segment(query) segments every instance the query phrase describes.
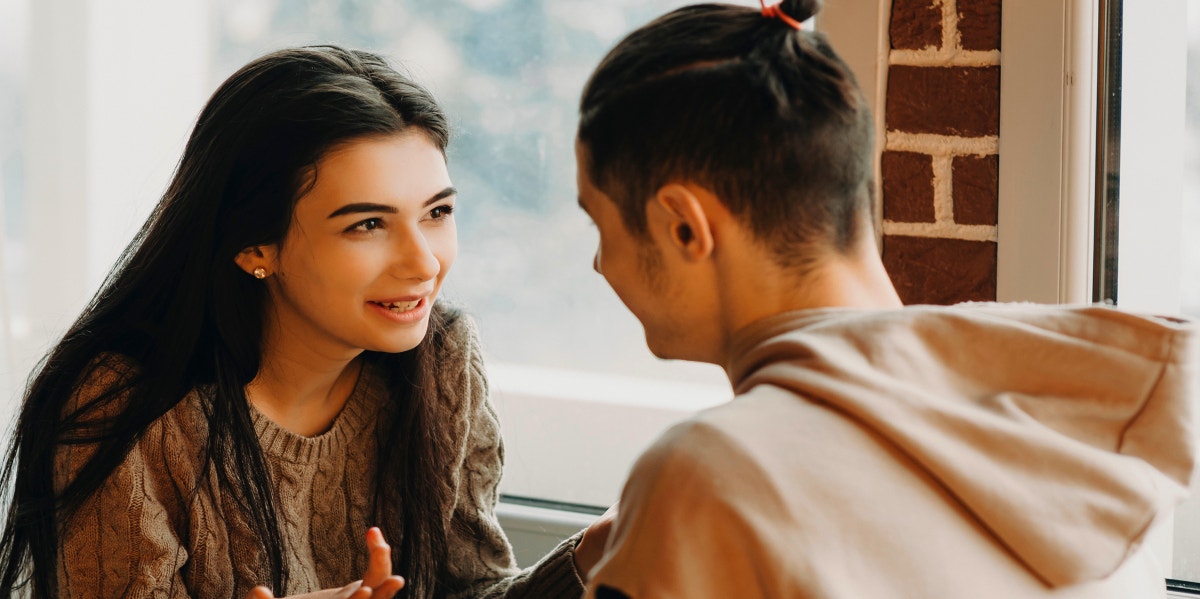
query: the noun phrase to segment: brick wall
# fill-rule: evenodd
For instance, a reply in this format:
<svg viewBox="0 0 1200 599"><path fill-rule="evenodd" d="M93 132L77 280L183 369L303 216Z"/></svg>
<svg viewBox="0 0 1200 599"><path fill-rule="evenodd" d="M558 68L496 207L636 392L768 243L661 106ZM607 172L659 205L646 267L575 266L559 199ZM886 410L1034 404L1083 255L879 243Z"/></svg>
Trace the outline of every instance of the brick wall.
<svg viewBox="0 0 1200 599"><path fill-rule="evenodd" d="M996 295L1000 28L1001 0L893 0L890 28L891 45L885 113L886 135L882 158L883 258L902 300L908 304L922 303L945 304L971 300L994 300Z"/></svg>

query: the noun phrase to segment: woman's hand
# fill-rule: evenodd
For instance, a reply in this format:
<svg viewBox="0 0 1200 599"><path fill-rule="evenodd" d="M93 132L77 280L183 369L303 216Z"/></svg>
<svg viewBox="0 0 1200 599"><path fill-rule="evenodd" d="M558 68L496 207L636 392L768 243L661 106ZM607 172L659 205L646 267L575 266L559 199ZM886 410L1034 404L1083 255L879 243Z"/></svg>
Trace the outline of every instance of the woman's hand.
<svg viewBox="0 0 1200 599"><path fill-rule="evenodd" d="M574 552L574 560L576 568L586 584L590 572L603 556L606 543L617 514L618 505L614 504L602 515L587 528L583 535Z"/></svg>
<svg viewBox="0 0 1200 599"><path fill-rule="evenodd" d="M367 532L366 541L369 553L368 567L363 579L337 589L329 589L290 597L292 599L391 599L404 585L404 578L391 574L392 564L389 545L385 542L381 530L373 527ZM258 586L251 590L245 599L275 599L271 590L264 586Z"/></svg>

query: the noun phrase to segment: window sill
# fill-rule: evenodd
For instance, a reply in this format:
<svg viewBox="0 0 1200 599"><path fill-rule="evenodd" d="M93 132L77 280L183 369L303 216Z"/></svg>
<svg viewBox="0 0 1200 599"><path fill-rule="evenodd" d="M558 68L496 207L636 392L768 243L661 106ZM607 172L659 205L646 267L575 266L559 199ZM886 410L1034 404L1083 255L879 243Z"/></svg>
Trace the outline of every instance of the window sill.
<svg viewBox="0 0 1200 599"><path fill-rule="evenodd" d="M505 471L500 490L502 494L588 506L607 506L616 501L629 469L643 450L665 429L695 412L725 402L733 395L727 386L674 382L491 362L488 368L494 403L502 425L506 449Z"/></svg>

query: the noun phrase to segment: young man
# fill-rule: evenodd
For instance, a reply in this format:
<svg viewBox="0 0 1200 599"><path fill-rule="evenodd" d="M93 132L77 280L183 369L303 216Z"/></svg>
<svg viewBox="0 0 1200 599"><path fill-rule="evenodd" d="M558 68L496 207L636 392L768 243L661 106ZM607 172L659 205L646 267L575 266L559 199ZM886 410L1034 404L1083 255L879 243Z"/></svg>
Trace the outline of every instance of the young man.
<svg viewBox="0 0 1200 599"><path fill-rule="evenodd" d="M820 35L799 30L817 3L789 1L761 12L727 5L691 6L670 13L626 37L600 64L583 93L577 148L580 204L600 229L595 266L644 326L647 343L656 356L716 363L727 370L736 398L670 429L639 459L628 480L605 556L591 574L588 597L824 597L1121 598L1163 596L1163 575L1143 542L1147 532L1185 496L1193 476L1198 337L1192 322L1136 316L1105 308L986 304L903 308L879 259L872 222L872 121L851 73Z"/></svg>

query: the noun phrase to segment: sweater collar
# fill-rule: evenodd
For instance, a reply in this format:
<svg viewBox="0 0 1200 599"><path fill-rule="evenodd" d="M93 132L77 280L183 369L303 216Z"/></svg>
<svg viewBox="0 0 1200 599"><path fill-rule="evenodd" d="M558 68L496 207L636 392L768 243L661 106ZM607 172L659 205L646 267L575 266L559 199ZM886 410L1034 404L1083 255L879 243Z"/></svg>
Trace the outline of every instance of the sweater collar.
<svg viewBox="0 0 1200 599"><path fill-rule="evenodd" d="M280 426L249 404L252 423L264 452L268 457L294 463L313 463L329 455L342 451L346 444L365 428L379 408L381 394L379 377L375 373L371 364L365 363L342 411L338 414L329 430L319 435L308 437L291 432Z"/></svg>

